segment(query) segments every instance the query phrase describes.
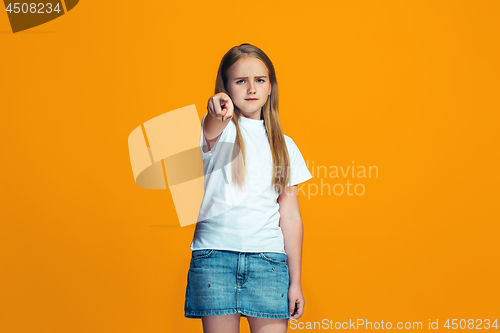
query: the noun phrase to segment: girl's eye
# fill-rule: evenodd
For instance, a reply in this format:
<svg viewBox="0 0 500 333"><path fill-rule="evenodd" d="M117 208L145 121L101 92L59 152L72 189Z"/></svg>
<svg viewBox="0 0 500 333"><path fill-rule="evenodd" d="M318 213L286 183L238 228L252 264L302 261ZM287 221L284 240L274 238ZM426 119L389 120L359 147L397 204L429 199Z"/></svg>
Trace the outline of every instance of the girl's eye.
<svg viewBox="0 0 500 333"><path fill-rule="evenodd" d="M236 84L239 84L244 82L246 80L241 79L243 80L240 80L236 81ZM262 83L266 82L265 79L258 79L257 81L260 83Z"/></svg>

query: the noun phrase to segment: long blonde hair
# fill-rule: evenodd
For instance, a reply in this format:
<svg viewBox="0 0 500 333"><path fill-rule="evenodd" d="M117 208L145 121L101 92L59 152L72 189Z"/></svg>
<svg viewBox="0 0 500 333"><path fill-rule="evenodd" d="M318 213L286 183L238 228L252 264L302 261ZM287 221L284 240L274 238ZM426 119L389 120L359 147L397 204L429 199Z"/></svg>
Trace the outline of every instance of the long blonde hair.
<svg viewBox="0 0 500 333"><path fill-rule="evenodd" d="M278 109L278 87L277 80L273 64L266 54L259 48L250 44L245 43L238 46L233 47L225 54L220 63L217 75L215 89L215 94L223 92L229 95L226 85L228 80L227 72L232 65L242 58L247 57L254 57L261 60L267 67L269 74L269 78L271 85L271 93L266 102L262 108L261 117L264 121L266 131L271 150L273 162L273 176L271 185L276 192L280 193L286 189L290 179L290 162L285 140L281 127ZM235 145L232 152L232 181L242 189L245 183L245 144L239 126L239 120L241 116L240 110L234 104L234 109L232 121L236 128L236 132Z"/></svg>

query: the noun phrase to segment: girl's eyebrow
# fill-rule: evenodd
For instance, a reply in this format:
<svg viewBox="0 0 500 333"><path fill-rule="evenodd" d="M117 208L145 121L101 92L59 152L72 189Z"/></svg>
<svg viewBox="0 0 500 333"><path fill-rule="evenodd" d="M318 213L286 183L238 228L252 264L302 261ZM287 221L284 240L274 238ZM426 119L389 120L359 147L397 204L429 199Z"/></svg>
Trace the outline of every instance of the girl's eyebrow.
<svg viewBox="0 0 500 333"><path fill-rule="evenodd" d="M244 79L248 79L248 77L236 77L238 78L234 78L234 80ZM267 76L255 76L255 78L267 78Z"/></svg>

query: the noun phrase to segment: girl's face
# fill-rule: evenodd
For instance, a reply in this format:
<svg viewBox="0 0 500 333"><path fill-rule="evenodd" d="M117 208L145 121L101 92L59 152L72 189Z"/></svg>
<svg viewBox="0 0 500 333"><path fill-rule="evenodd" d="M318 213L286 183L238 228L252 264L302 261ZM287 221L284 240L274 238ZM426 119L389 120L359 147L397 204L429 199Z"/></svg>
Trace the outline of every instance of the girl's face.
<svg viewBox="0 0 500 333"><path fill-rule="evenodd" d="M235 63L230 67L227 73L228 76L227 87L228 92L233 104L237 106L243 116L253 119L260 120L261 114L261 109L266 102L268 97L271 93L271 84L269 79L268 70L264 63L261 60L254 57L246 56Z"/></svg>

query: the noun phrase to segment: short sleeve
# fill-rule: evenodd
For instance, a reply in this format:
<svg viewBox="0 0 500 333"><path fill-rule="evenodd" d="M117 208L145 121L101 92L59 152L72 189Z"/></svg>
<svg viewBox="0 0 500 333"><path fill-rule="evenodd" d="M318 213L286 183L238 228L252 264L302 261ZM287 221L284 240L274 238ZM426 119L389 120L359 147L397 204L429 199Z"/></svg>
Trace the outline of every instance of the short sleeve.
<svg viewBox="0 0 500 333"><path fill-rule="evenodd" d="M312 178L312 176L308 169L303 157L300 151L294 141L290 138L286 140L290 161L290 173L291 171L289 187L306 181Z"/></svg>

